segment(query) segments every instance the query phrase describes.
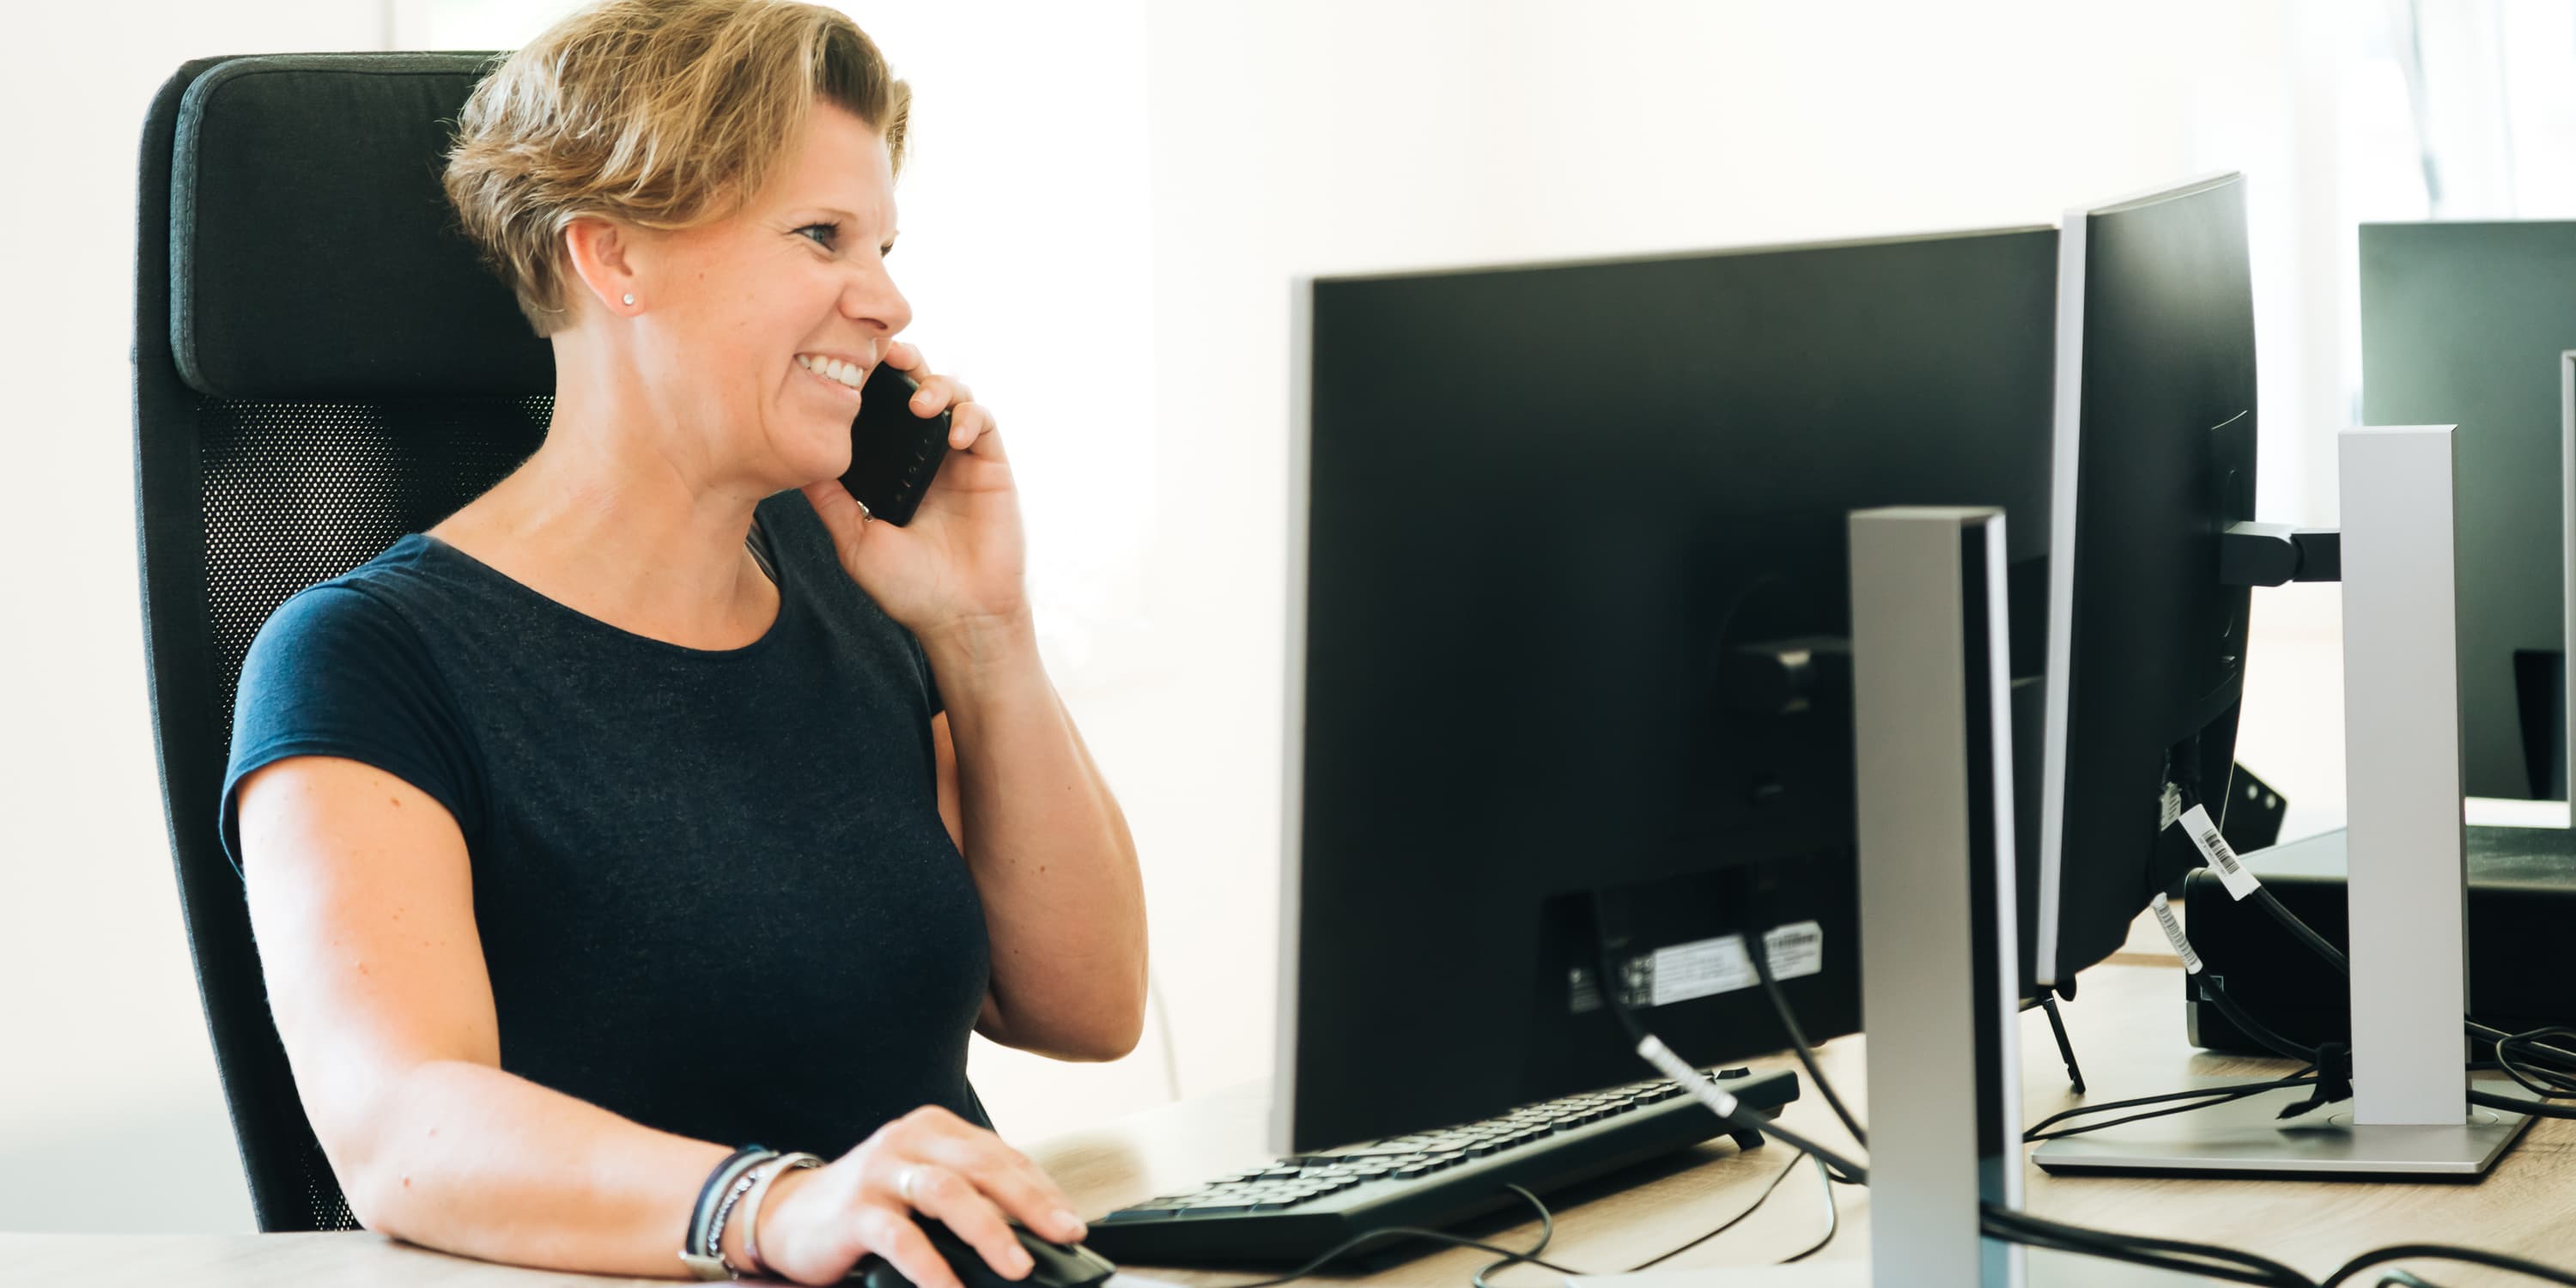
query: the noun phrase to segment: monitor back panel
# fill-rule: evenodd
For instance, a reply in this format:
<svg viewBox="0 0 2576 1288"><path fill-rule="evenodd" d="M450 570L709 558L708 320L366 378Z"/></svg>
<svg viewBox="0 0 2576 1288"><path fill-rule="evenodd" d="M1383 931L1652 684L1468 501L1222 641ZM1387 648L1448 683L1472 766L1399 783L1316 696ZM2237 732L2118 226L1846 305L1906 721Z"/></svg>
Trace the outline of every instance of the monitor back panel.
<svg viewBox="0 0 2576 1288"><path fill-rule="evenodd" d="M1295 764L1286 1086L1298 1148L1476 1118L1533 1099L1632 1079L1641 1068L1590 990L1596 897L1634 950L1682 969L1698 943L1765 926L1816 923L1815 970L1787 982L1793 1005L1818 1037L1858 1024L1849 691L1827 683L1805 711L1746 712L1718 687L1719 660L1739 644L1848 634L1845 513L1890 503L2003 506L2018 563L2040 569L2046 535L2056 233L2039 230L1501 270L1318 280L1308 301L1305 543ZM1695 990L1665 981L1649 1019L1687 1058L1712 1063L1786 1045L1756 989Z"/></svg>

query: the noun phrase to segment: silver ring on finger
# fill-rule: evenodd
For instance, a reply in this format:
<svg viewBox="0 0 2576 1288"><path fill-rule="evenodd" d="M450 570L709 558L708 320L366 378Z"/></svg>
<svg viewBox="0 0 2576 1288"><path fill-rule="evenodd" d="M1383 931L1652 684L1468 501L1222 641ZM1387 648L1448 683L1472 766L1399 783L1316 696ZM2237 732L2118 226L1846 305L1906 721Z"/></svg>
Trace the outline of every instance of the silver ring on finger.
<svg viewBox="0 0 2576 1288"><path fill-rule="evenodd" d="M918 1164L906 1166L899 1174L897 1184L898 1195L908 1206L915 1202L914 1193L919 1176L920 1168Z"/></svg>

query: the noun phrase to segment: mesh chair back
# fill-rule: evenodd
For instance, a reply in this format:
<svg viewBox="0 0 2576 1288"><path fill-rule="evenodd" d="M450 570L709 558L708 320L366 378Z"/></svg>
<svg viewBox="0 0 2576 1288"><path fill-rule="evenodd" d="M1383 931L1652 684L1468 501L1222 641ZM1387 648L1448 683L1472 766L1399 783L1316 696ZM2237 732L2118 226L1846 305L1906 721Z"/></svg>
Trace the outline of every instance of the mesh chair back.
<svg viewBox="0 0 2576 1288"><path fill-rule="evenodd" d="M504 290L454 231L436 181L451 125L489 54L355 54L206 59L185 64L155 97L142 137L134 350L139 541L154 722L178 881L208 1025L260 1227L268 1231L352 1229L357 1224L305 1118L267 1006L240 881L217 836L218 799L242 659L261 624L288 595L365 562L405 533L427 528L497 481L536 448L551 413L552 349L532 335Z"/></svg>

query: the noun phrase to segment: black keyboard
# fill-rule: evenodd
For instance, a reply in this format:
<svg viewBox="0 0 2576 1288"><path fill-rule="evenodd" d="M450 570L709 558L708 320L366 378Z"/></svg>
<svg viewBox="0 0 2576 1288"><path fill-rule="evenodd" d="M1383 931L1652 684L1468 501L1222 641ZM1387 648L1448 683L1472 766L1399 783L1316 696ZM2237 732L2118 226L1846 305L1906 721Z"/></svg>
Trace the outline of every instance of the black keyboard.
<svg viewBox="0 0 2576 1288"><path fill-rule="evenodd" d="M1522 1201L1503 1187L1513 1185L1543 1193L1729 1133L1719 1118L1675 1084L1658 1079L1527 1106L1481 1122L1283 1158L1108 1214L1089 1224L1088 1246L1117 1261L1147 1265L1305 1261L1362 1233L1391 1226L1440 1227ZM1771 1116L1799 1094L1793 1071L1754 1076L1732 1070L1713 1075L1747 1107ZM1739 1149L1760 1144L1758 1133L1737 1134Z"/></svg>

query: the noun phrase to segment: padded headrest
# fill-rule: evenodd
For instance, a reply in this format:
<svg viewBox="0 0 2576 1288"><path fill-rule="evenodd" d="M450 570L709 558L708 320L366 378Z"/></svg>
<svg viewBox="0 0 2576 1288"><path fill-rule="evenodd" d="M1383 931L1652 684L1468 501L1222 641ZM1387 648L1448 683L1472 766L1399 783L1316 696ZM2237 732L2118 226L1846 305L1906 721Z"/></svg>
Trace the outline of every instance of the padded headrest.
<svg viewBox="0 0 2576 1288"><path fill-rule="evenodd" d="M457 116L494 55L470 53L276 55L231 59L206 70L184 94L176 124L170 215L172 350L180 376L201 393L236 399L319 400L552 393L552 345L534 335L509 294L459 232L439 182Z"/></svg>

